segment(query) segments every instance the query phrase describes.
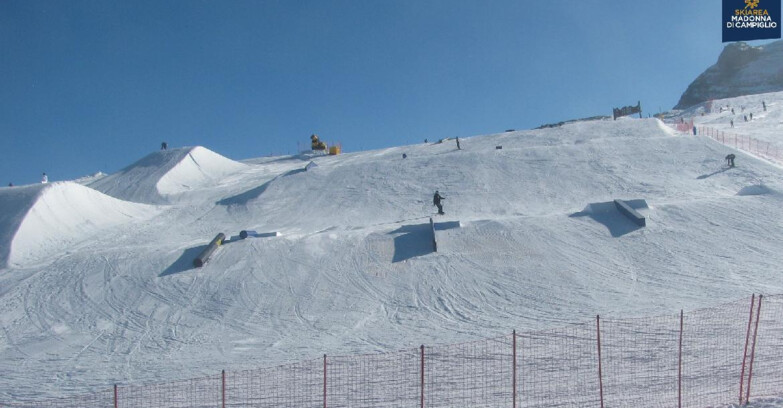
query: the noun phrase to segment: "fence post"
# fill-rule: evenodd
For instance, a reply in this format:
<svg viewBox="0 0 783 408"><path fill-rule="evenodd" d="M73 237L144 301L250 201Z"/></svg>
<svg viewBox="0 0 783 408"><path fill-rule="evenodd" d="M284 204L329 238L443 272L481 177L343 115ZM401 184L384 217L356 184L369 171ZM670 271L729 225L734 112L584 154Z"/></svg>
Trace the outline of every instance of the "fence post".
<svg viewBox="0 0 783 408"><path fill-rule="evenodd" d="M601 408L604 408L603 390L602 377L602 373L601 350L600 325L600 315L596 315L597 339L598 361L599 390L600 396Z"/></svg>
<svg viewBox="0 0 783 408"><path fill-rule="evenodd" d="M118 388L116 384L115 384L113 388L114 388L114 408L118 408Z"/></svg>
<svg viewBox="0 0 783 408"><path fill-rule="evenodd" d="M745 368L746 364L748 344L750 336L749 337L752 322L753 318L753 311L755 303L755 294L752 294L750 309L750 313L748 323L746 334L746 338L744 350L743 354L743 358L741 372L740 384L739 395L739 404L742 405L743 395L743 391Z"/></svg>
<svg viewBox="0 0 783 408"><path fill-rule="evenodd" d="M763 295L759 294L759 301L757 305L756 319L753 339L751 353L751 357L749 366L748 381L745 400L747 404L749 400L751 387L752 373L755 351L756 343L758 328L760 317L760 311L762 300Z"/></svg>
<svg viewBox="0 0 783 408"><path fill-rule="evenodd" d="M516 332L514 329L512 332L513 363L512 364L512 403L513 403L512 407L516 408L516 398L517 376L517 351L516 336Z"/></svg>
<svg viewBox="0 0 783 408"><path fill-rule="evenodd" d="M222 370L222 375L221 373L222 379L222 408L226 408L226 381L225 370Z"/></svg>
<svg viewBox="0 0 783 408"><path fill-rule="evenodd" d="M327 408L327 356L325 353L323 356L323 408Z"/></svg>
<svg viewBox="0 0 783 408"><path fill-rule="evenodd" d="M425 370L424 353L424 345L421 345L420 350L421 377L420 390L420 408L424 408L424 395L425 379L424 368Z"/></svg>
<svg viewBox="0 0 783 408"><path fill-rule="evenodd" d="M681 308L680 321L679 346L678 365L678 408L682 408L682 355L683 333L683 328L684 314Z"/></svg>

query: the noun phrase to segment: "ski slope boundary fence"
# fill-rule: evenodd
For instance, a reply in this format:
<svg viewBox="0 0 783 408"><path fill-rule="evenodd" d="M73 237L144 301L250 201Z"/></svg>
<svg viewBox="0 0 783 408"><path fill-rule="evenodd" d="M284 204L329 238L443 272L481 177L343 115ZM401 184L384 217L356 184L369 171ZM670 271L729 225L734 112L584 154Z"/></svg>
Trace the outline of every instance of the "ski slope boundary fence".
<svg viewBox="0 0 783 408"><path fill-rule="evenodd" d="M783 148L766 141L761 141L752 137L744 135L740 135L705 126L696 126L698 135L707 136L723 144L779 164L783 166ZM688 122L672 124L671 126L675 129L682 132L689 132L693 125L691 121L689 126Z"/></svg>
<svg viewBox="0 0 783 408"><path fill-rule="evenodd" d="M712 407L745 403L749 400L783 395L783 295L755 296L709 308L667 316L633 319L606 319L598 316L592 321L541 331L517 333L460 344L424 346L392 353L345 356L326 356L281 366L234 372L224 371L213 376L158 384L116 386L103 392L67 398L21 403L0 404L7 407L141 408L148 407L450 407Z"/></svg>
<svg viewBox="0 0 783 408"><path fill-rule="evenodd" d="M697 132L701 135L707 136L721 143L766 159L774 162L783 165L783 149L766 141L761 141L752 137L748 136L739 135L704 126L699 126Z"/></svg>

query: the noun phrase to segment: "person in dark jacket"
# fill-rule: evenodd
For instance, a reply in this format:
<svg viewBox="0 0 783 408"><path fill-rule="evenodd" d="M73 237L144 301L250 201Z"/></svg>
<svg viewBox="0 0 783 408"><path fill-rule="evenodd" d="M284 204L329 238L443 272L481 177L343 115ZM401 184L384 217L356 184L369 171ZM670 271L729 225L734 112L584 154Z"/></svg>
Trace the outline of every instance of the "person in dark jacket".
<svg viewBox="0 0 783 408"><path fill-rule="evenodd" d="M730 154L726 156L727 165L730 167L734 167L735 166L734 162L735 156L734 154Z"/></svg>
<svg viewBox="0 0 783 408"><path fill-rule="evenodd" d="M445 198L441 196L437 190L436 191L434 195L433 202L433 203L438 209L438 214L442 215L444 214L443 209L441 202L443 200L445 200Z"/></svg>

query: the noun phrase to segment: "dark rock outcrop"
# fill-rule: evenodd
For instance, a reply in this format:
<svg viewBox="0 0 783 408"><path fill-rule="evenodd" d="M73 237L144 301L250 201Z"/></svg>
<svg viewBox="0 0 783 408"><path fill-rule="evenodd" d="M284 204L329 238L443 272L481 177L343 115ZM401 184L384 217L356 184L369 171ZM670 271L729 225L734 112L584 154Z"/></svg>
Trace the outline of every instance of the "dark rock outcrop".
<svg viewBox="0 0 783 408"><path fill-rule="evenodd" d="M692 82L683 94L674 109L684 109L705 101L761 93L783 91L783 41L778 41L755 47L742 42L731 43L726 46L718 59L717 63L710 67Z"/></svg>

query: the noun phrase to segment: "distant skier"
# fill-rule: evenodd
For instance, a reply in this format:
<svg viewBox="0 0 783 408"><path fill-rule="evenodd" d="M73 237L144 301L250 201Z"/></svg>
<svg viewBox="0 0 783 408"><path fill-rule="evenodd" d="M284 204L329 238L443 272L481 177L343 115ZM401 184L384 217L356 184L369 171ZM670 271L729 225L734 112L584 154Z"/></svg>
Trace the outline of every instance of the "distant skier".
<svg viewBox="0 0 783 408"><path fill-rule="evenodd" d="M692 131L693 131L693 135L697 135L697 129L694 125Z"/></svg>
<svg viewBox="0 0 783 408"><path fill-rule="evenodd" d="M730 154L726 156L727 165L730 167L734 167L735 166L734 162L735 156L734 154Z"/></svg>
<svg viewBox="0 0 783 408"><path fill-rule="evenodd" d="M8 187L13 187L14 186L13 182L9 182Z"/></svg>
<svg viewBox="0 0 783 408"><path fill-rule="evenodd" d="M461 150L459 138L457 136L456 138L456 143L458 150Z"/></svg>
<svg viewBox="0 0 783 408"><path fill-rule="evenodd" d="M436 191L433 198L433 203L438 209L438 214L443 215L444 215L443 208L441 202L443 200L445 200L445 198L441 196L437 190Z"/></svg>
<svg viewBox="0 0 783 408"><path fill-rule="evenodd" d="M41 183L44 184L48 183L48 177L46 173L44 172L42 175Z"/></svg>
<svg viewBox="0 0 783 408"><path fill-rule="evenodd" d="M734 123L733 118L731 121L730 119L730 124L731 128L734 128Z"/></svg>
<svg viewBox="0 0 783 408"><path fill-rule="evenodd" d="M161 150L167 150L167 141L166 143L165 141L161 143Z"/></svg>
<svg viewBox="0 0 783 408"><path fill-rule="evenodd" d="M763 109L763 111L766 111L766 105L765 101L762 101Z"/></svg>
<svg viewBox="0 0 783 408"><path fill-rule="evenodd" d="M751 113L753 112L749 113L749 118L752 122L753 118L753 113Z"/></svg>

